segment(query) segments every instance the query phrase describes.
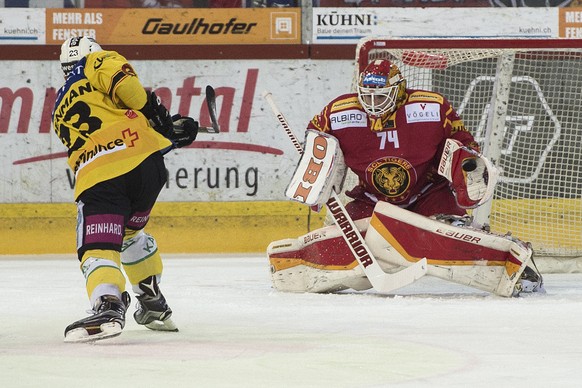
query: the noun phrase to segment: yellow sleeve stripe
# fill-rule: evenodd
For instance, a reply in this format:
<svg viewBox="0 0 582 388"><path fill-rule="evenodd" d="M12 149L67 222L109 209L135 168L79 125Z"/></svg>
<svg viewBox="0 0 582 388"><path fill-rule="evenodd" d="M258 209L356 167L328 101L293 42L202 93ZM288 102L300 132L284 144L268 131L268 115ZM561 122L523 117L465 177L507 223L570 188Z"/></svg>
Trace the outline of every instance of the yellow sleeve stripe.
<svg viewBox="0 0 582 388"><path fill-rule="evenodd" d="M411 102L436 102L440 104L444 104L444 100L443 96L437 93L430 92L426 91L415 91L409 95L408 101Z"/></svg>

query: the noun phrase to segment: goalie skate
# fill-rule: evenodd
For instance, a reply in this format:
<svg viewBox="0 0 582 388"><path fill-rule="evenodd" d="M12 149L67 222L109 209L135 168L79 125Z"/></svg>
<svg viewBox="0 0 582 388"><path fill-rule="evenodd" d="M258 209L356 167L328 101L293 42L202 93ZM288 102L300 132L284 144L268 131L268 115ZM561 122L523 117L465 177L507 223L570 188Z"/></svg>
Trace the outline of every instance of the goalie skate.
<svg viewBox="0 0 582 388"><path fill-rule="evenodd" d="M121 299L111 295L105 295L100 297L92 311L93 315L74 322L65 329L65 342L90 342L115 337L120 335L125 325L125 314L130 302L130 297L128 293L124 292Z"/></svg>
<svg viewBox="0 0 582 388"><path fill-rule="evenodd" d="M541 294L545 294L546 292L544 285L542 276L534 262L532 257L530 265L525 268L515 286L513 296L521 296L524 294L529 294L534 293Z"/></svg>

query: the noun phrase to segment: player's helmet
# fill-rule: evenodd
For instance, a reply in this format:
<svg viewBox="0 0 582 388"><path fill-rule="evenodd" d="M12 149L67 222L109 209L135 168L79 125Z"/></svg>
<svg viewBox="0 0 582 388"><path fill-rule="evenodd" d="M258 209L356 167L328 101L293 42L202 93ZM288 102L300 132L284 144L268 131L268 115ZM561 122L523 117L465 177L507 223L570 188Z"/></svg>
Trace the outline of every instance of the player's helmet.
<svg viewBox="0 0 582 388"><path fill-rule="evenodd" d="M406 81L397 66L387 60L375 60L368 65L360 75L357 88L358 95L358 99L365 111L372 117L381 117L388 113L392 113L397 108L397 104L402 102L406 97Z"/></svg>
<svg viewBox="0 0 582 388"><path fill-rule="evenodd" d="M101 51L102 49L98 43L92 38L86 37L73 37L68 39L62 44L61 48L60 61L62 70L64 74L66 78L77 62L88 54L94 52Z"/></svg>

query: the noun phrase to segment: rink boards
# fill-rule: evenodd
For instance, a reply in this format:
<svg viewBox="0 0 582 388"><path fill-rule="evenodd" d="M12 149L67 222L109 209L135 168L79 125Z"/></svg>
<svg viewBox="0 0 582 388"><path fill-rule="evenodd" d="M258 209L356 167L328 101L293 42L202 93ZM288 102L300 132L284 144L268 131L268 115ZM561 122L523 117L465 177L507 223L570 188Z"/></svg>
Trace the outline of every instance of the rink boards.
<svg viewBox="0 0 582 388"><path fill-rule="evenodd" d="M309 228L314 229L320 227L323 222L323 214L310 213L308 207L286 201L269 201L265 202L160 202L156 204L146 230L155 237L161 250L166 253L197 253L264 252L270 242L282 238L304 234ZM76 223L76 208L74 204L0 204L0 253L5 254L21 254L74 253L76 249L75 233Z"/></svg>

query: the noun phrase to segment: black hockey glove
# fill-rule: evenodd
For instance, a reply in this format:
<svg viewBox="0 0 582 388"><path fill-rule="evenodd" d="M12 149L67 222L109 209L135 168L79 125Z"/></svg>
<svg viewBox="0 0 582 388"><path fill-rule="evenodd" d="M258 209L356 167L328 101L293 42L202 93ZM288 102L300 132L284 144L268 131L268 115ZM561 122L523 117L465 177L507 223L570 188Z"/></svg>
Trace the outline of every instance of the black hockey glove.
<svg viewBox="0 0 582 388"><path fill-rule="evenodd" d="M168 137L174 144L174 148L181 148L190 145L196 138L198 131L199 123L193 119L189 117L184 117L178 114L173 116L172 115L173 127L171 133Z"/></svg>
<svg viewBox="0 0 582 388"><path fill-rule="evenodd" d="M148 97L145 106L139 111L150 121L150 125L158 132L168 139L173 130L173 121L168 111L154 92L146 91Z"/></svg>

